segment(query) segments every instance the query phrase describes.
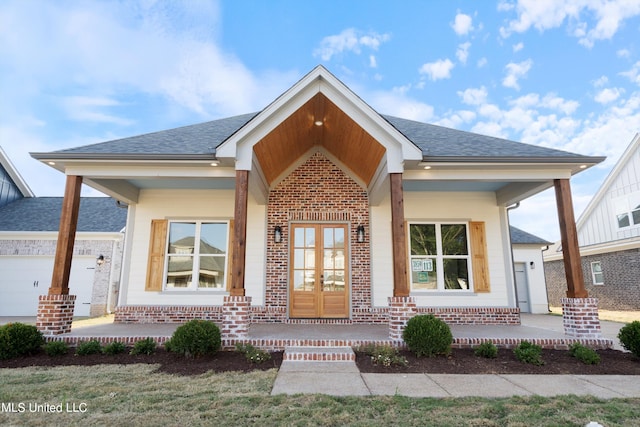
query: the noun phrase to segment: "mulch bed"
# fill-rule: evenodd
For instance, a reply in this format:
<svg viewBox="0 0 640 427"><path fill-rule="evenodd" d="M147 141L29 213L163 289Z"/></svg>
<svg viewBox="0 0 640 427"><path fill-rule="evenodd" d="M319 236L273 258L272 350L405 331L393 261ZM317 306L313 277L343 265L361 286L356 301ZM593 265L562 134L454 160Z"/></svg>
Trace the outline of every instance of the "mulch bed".
<svg viewBox="0 0 640 427"><path fill-rule="evenodd" d="M540 366L524 364L516 359L512 350L500 349L496 359L487 359L475 356L472 349L454 349L449 356L428 357L416 358L413 354L407 351L400 352L409 362L408 366L398 366L386 367L372 364L370 356L356 351L356 363L362 373L432 373L455 374L572 374L595 375L640 375L640 359L629 353L612 350L598 350L601 360L600 365L586 365L569 355L568 351L556 350L543 350L543 359L546 365ZM100 355L77 356L72 353L57 357L50 357L45 354L41 354L6 360L0 360L0 368L15 368L35 366L89 366L103 364L134 364L138 363L159 364L158 372L181 375L197 375L208 372L217 372L265 370L279 368L282 362L283 351L271 353L272 359L260 364L249 363L241 352L221 351L212 356L189 359L160 349L151 355L140 355L132 356L127 353L118 355Z"/></svg>
<svg viewBox="0 0 640 427"><path fill-rule="evenodd" d="M417 358L413 353L406 351L399 351L408 361L408 366L396 366L386 367L372 364L371 357L363 353L356 353L356 362L361 372L365 373L431 373L454 374L570 374L593 375L640 375L640 359L629 353L613 350L598 350L601 360L598 365L586 365L577 359L570 356L568 351L560 350L543 350L542 357L545 364L540 366L523 363L517 360L512 350L500 349L496 359L488 359L476 356L471 349L454 349L449 356L425 357Z"/></svg>

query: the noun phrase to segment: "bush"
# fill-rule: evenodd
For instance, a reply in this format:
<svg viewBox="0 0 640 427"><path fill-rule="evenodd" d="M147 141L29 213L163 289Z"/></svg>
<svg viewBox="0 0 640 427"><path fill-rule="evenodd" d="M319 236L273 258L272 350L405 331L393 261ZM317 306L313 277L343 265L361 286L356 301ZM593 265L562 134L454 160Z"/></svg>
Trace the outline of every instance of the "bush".
<svg viewBox="0 0 640 427"><path fill-rule="evenodd" d="M396 366L407 366L408 362L405 357L400 355L397 349L389 345L373 345L362 348L361 351L362 351L371 357L372 364L381 365L385 367Z"/></svg>
<svg viewBox="0 0 640 427"><path fill-rule="evenodd" d="M517 359L521 362L536 365L544 365L544 361L542 359L542 348L539 346L531 343L527 341L523 341L514 349L514 353Z"/></svg>
<svg viewBox="0 0 640 427"><path fill-rule="evenodd" d="M66 355L68 353L69 347L67 343L63 341L50 341L45 345L44 349L46 354L51 357L60 356Z"/></svg>
<svg viewBox="0 0 640 427"><path fill-rule="evenodd" d="M582 345L578 343L574 343L569 349L569 353L571 356L576 358L585 364L590 364L595 365L600 363L600 357L595 350Z"/></svg>
<svg viewBox="0 0 640 427"><path fill-rule="evenodd" d="M85 342L79 343L76 349L76 355L82 356L102 353L102 347L99 341L95 340L91 340Z"/></svg>
<svg viewBox="0 0 640 427"><path fill-rule="evenodd" d="M7 359L37 353L41 348L44 343L42 333L34 326L21 323L9 323L0 327L0 359Z"/></svg>
<svg viewBox="0 0 640 427"><path fill-rule="evenodd" d="M104 347L102 352L108 355L115 355L123 353L126 351L126 346L121 342L116 342L118 341L107 344Z"/></svg>
<svg viewBox="0 0 640 427"><path fill-rule="evenodd" d="M627 324L621 328L617 336L621 343L624 348L629 351L637 357L640 357L640 321L634 321L628 324Z"/></svg>
<svg viewBox="0 0 640 427"><path fill-rule="evenodd" d="M130 352L131 355L141 355L139 354L149 355L153 354L156 350L157 344L151 337L147 337L147 338L137 341Z"/></svg>
<svg viewBox="0 0 640 427"><path fill-rule="evenodd" d="M199 357L206 354L215 354L221 347L221 334L219 329L213 322L205 320L196 319L188 322L178 327L169 341L165 344L165 348L169 351L182 354L186 357Z"/></svg>
<svg viewBox="0 0 640 427"><path fill-rule="evenodd" d="M479 357L488 358L496 358L498 353L498 348L491 342L484 342L478 346L474 350L474 354Z"/></svg>
<svg viewBox="0 0 640 427"><path fill-rule="evenodd" d="M256 348L250 344L236 343L236 351L244 354L246 358L249 362L258 364L267 361L271 359L271 354L263 350Z"/></svg>
<svg viewBox="0 0 640 427"><path fill-rule="evenodd" d="M417 315L409 320L403 333L403 339L407 345L410 351L414 352L417 357L426 356L432 356L438 354L449 354L451 350L451 345L453 341L453 337L449 326L443 321L432 315Z"/></svg>

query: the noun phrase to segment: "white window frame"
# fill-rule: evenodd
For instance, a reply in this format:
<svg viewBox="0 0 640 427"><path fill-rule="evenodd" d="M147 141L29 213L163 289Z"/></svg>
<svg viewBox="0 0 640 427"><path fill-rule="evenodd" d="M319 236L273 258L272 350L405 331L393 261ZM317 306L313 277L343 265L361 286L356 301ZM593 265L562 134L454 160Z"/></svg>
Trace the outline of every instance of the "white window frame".
<svg viewBox="0 0 640 427"><path fill-rule="evenodd" d="M613 200L614 212L614 219L617 230L624 230L636 227L640 227L640 222L636 223L633 217L634 212L640 211L640 207L638 207L638 203L640 203L640 192L634 192L621 197L619 197ZM620 221L621 217L626 217L629 222L628 225L621 226Z"/></svg>
<svg viewBox="0 0 640 427"><path fill-rule="evenodd" d="M445 292L449 293L462 292L473 292L473 274L472 269L471 246L469 231L469 223L465 221L413 221L408 223L408 239L409 269L410 291L413 293L432 292ZM411 225L434 225L436 234L436 255L411 255ZM436 289L414 289L411 277L411 263L414 258L429 258L434 260L436 264ZM465 228L467 255L444 255L442 245L442 234L441 229L442 225L463 225ZM466 259L467 264L468 284L467 282L468 289L446 289L444 275L444 259Z"/></svg>
<svg viewBox="0 0 640 427"><path fill-rule="evenodd" d="M595 261L590 263L590 267L592 279L592 283L595 285L604 285L604 273L602 267L602 263L599 261ZM594 269L594 265L599 265L601 270L597 273ZM601 276L601 280L599 282L596 278L597 274Z"/></svg>
<svg viewBox="0 0 640 427"><path fill-rule="evenodd" d="M226 220L212 220L177 219L168 221L167 230L167 235L165 245L165 261L163 279L163 292L226 292L228 287L227 278L228 278L229 258L230 221ZM225 268L222 287L216 288L199 287L200 259L200 250L199 245L201 234L201 229L203 224L223 224L226 226L225 251L224 255L208 255L211 256L224 258L223 264ZM191 285L186 287L168 287L168 275L169 261L171 257L185 256L177 253L175 254L169 254L169 243L171 228L171 224L195 224L194 249L194 253L187 256L193 257Z"/></svg>

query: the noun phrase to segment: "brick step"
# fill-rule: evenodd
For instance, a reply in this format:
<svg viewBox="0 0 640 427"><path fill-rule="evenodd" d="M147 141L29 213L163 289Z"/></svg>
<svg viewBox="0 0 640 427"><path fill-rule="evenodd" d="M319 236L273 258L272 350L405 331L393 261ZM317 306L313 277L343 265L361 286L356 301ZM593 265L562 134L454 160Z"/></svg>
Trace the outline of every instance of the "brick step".
<svg viewBox="0 0 640 427"><path fill-rule="evenodd" d="M291 346L285 348L283 356L283 361L301 361L348 362L355 361L355 354L351 347L345 346L336 347L320 346Z"/></svg>

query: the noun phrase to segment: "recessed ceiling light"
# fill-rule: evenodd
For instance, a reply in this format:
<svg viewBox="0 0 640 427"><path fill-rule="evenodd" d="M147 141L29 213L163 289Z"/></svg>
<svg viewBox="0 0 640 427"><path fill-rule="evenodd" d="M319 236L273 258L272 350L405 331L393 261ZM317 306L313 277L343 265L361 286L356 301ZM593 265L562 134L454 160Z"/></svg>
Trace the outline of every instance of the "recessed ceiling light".
<svg viewBox="0 0 640 427"><path fill-rule="evenodd" d="M323 125L323 121L321 120L317 120L313 123L317 126L321 126Z"/></svg>
<svg viewBox="0 0 640 427"><path fill-rule="evenodd" d="M585 164L581 165L580 164L580 169L586 169L587 167L587 165L583 165Z"/></svg>
<svg viewBox="0 0 640 427"><path fill-rule="evenodd" d="M432 168L432 167L428 165L427 165L423 167L425 168L423 169L428 170Z"/></svg>
<svg viewBox="0 0 640 427"><path fill-rule="evenodd" d="M51 161L49 161L48 164L53 166L54 164L55 166L55 162Z"/></svg>
<svg viewBox="0 0 640 427"><path fill-rule="evenodd" d="M213 161L215 162L211 162L210 165L216 167L220 164L219 163L218 161Z"/></svg>

